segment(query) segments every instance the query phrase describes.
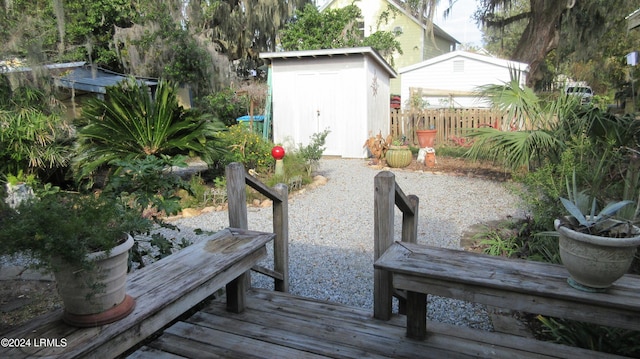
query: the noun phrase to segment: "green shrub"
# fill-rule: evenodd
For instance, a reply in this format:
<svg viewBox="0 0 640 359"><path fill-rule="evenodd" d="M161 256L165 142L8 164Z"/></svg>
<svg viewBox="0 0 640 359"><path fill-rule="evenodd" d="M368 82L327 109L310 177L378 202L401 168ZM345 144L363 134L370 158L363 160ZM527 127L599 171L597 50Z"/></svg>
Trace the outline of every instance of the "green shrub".
<svg viewBox="0 0 640 359"><path fill-rule="evenodd" d="M542 325L542 330L538 334L542 336L544 340L549 340L553 342L587 349L597 351L637 358L640 357L640 331L635 331L626 329L616 328L569 320L540 316L536 316Z"/></svg>
<svg viewBox="0 0 640 359"><path fill-rule="evenodd" d="M327 128L322 132L318 133L314 133L311 137L310 143L304 147L301 143L298 147L297 152L302 158L305 162L307 173L309 177L312 171L316 169L318 165L323 153L325 149L323 146L325 145L326 138L330 132Z"/></svg>
<svg viewBox="0 0 640 359"><path fill-rule="evenodd" d="M224 132L219 135L220 144L228 151L220 157L221 167L224 167L230 163L234 162L238 162L243 164L247 170L252 169L261 174L270 173L274 165L275 161L271 155L271 151L273 144L269 141L262 138L263 137L251 131L240 125L232 125L228 131Z"/></svg>
<svg viewBox="0 0 640 359"><path fill-rule="evenodd" d="M219 119L227 126L232 126L237 124L236 120L237 118L248 114L248 101L245 95L237 95L233 88L227 88L205 97L200 101L199 107L214 114Z"/></svg>
<svg viewBox="0 0 640 359"><path fill-rule="evenodd" d="M163 220L162 214L177 214L182 208L178 194L179 190L189 190L188 184L179 177L167 172L167 168L174 166L185 166L184 157L179 156L172 158L165 156L159 157L150 155L144 158L113 161L109 164L116 169L108 180L103 192L104 195L123 198L130 207L146 218L150 217L157 226L179 232L179 228ZM191 243L185 239L169 238L161 232L153 232L150 238L138 237L132 249L130 261L141 267L145 266L145 257L157 260L172 254L174 249L184 248ZM150 251L145 247L140 245L140 242L147 242L155 251Z"/></svg>

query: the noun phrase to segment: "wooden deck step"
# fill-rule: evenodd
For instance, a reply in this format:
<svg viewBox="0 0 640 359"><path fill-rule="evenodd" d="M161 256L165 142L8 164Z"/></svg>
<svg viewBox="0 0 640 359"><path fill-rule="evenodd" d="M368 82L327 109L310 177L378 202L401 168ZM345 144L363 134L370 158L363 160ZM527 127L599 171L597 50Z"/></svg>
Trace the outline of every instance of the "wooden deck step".
<svg viewBox="0 0 640 359"><path fill-rule="evenodd" d="M434 322L429 323L429 337L424 341L411 340L405 337L405 316L395 316L389 321L373 320L371 311L277 292L253 289L248 293L245 312L238 314L227 312L224 303L215 301L189 318L170 327L157 339L129 356L134 359L149 358L157 359L165 358L231 358L406 358L562 358L579 356L583 358L605 357L598 353L520 337L477 330Z"/></svg>

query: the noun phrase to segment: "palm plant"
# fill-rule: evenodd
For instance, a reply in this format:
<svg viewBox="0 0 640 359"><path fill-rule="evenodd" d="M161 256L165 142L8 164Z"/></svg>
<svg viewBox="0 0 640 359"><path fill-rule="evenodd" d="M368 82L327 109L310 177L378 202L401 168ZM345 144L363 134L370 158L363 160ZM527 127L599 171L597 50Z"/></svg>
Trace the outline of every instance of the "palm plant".
<svg viewBox="0 0 640 359"><path fill-rule="evenodd" d="M68 164L71 157L71 146L69 145L72 129L59 115L53 114L48 115L37 109L31 108L23 108L12 110L0 110L0 155L0 173L5 175L22 173L29 174L39 174L44 180L58 168L64 167Z"/></svg>
<svg viewBox="0 0 640 359"><path fill-rule="evenodd" d="M7 76L0 76L0 174L5 176L22 174L29 175L38 175L41 179L45 180L57 170L68 165L72 154L70 141L73 131L72 126L60 116L62 106L48 92L28 83L23 84L18 81L18 87L12 86Z"/></svg>
<svg viewBox="0 0 640 359"><path fill-rule="evenodd" d="M535 94L532 89L520 86L520 80L513 75L511 81L501 85L488 85L480 88L479 95L489 98L492 102L494 107L504 113L511 122L512 131L503 131L489 127L477 129L469 133L469 137L474 138L474 143L467 154L473 159L485 158L501 161L507 168L516 169L525 168L530 169L535 161L541 162L548 158L559 159L560 155L564 149L566 140L576 131L576 126L571 124L576 118L576 113L579 103L573 98L562 96L550 101L544 101Z"/></svg>
<svg viewBox="0 0 640 359"><path fill-rule="evenodd" d="M78 154L74 161L75 167L80 178L85 178L99 168L116 159L128 159L141 158L151 155L173 155L180 154L200 156L205 162L212 163L221 150L217 145L217 133L225 128L221 122L211 117L186 111L178 102L175 85L161 80L152 95L149 86L130 78L116 86L108 88L105 100L92 99L83 110L82 120L86 122L78 131L77 150Z"/></svg>

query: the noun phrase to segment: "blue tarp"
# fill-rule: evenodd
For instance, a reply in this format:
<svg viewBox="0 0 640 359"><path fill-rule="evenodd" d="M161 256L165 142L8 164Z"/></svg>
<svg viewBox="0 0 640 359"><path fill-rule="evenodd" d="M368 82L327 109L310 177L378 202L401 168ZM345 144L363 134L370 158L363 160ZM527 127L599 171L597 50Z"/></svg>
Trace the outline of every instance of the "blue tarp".
<svg viewBox="0 0 640 359"><path fill-rule="evenodd" d="M250 120L250 116L248 115L246 115L236 118L237 123L238 122L249 122ZM253 121L257 122L261 122L264 121L265 117L262 115L254 115L253 117Z"/></svg>

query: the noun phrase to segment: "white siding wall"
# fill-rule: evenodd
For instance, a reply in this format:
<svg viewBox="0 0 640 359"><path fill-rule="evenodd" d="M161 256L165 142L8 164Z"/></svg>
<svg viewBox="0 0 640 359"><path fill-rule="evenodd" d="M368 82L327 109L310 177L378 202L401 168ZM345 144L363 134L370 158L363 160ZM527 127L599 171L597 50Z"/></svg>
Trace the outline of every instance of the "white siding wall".
<svg viewBox="0 0 640 359"><path fill-rule="evenodd" d="M285 60L273 59L273 110L274 142L279 143L308 144L313 133L320 132L327 128L331 131L327 138L325 155L338 155L346 157L364 157L353 152L352 144L355 140L352 134L366 127L366 113L364 109L366 96L363 92L363 55L346 57L289 59ZM364 137L358 147L362 147Z"/></svg>
<svg viewBox="0 0 640 359"><path fill-rule="evenodd" d="M510 80L509 67L461 56L456 56L445 60L430 64L401 74L402 89L401 94L404 108L405 102L409 97L409 87L448 91L454 95L454 107L489 107L488 103L471 95L464 96L459 92L474 92L478 86L490 84L501 84ZM443 107L440 100L449 101L448 96L428 96L430 107ZM523 75L521 81L526 80Z"/></svg>
<svg viewBox="0 0 640 359"><path fill-rule="evenodd" d="M367 98L367 115L366 120L367 126L366 131L360 133L360 146L359 150L362 157L366 156L366 150L362 146L369 136L381 133L384 137L390 133L390 80L382 68L374 61L370 59L366 64L366 81L365 79Z"/></svg>

